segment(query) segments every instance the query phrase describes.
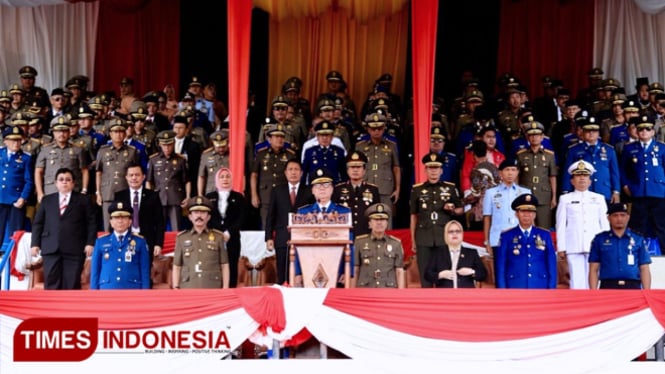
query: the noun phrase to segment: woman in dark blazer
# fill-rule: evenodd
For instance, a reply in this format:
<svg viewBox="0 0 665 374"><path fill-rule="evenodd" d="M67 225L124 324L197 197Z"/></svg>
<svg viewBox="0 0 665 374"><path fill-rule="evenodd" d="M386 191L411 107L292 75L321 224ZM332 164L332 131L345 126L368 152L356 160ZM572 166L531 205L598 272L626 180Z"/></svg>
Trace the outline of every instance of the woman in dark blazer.
<svg viewBox="0 0 665 374"><path fill-rule="evenodd" d="M248 209L244 196L239 192L232 190L232 175L230 169L226 168L221 168L215 175L215 183L217 191L209 193L205 195L211 202L214 208L211 219L209 223L210 227L222 231L224 234L229 261L230 275L230 280L229 284L231 288L236 288L238 279L238 265L241 249L241 245L240 230L245 220Z"/></svg>
<svg viewBox="0 0 665 374"><path fill-rule="evenodd" d="M444 240L446 244L437 251L433 253L426 268L425 279L432 283L438 288L475 288L475 281L482 281L486 278L487 274L486 270L476 250L462 246L463 240L463 228L460 222L453 220L447 223L444 228ZM455 260L457 266L452 267Z"/></svg>

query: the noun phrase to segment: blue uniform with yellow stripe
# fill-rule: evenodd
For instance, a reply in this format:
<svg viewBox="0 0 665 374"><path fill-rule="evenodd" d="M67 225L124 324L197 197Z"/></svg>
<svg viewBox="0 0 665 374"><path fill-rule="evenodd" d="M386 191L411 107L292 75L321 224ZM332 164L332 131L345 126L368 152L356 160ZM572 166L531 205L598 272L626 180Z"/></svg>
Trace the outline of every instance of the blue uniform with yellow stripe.
<svg viewBox="0 0 665 374"><path fill-rule="evenodd" d="M151 265L146 241L142 237L132 234L124 235L122 241L118 241L118 236L114 233L100 237L96 240L91 263L90 289L150 289Z"/></svg>
<svg viewBox="0 0 665 374"><path fill-rule="evenodd" d="M614 147L600 142L590 146L587 142L582 142L574 145L569 148L566 158L566 163L562 180L562 192L569 192L574 191L571 182L571 176L567 169L574 161L583 160L593 165L596 171L591 177L591 183L589 190L603 195L608 202L611 198L612 194L621 190L620 181L619 165Z"/></svg>
<svg viewBox="0 0 665 374"><path fill-rule="evenodd" d="M528 237L524 235L522 228L518 225L506 231L501 234L499 247L495 254L496 288L552 289L557 288L557 255L552 241L550 231L534 226L529 229Z"/></svg>

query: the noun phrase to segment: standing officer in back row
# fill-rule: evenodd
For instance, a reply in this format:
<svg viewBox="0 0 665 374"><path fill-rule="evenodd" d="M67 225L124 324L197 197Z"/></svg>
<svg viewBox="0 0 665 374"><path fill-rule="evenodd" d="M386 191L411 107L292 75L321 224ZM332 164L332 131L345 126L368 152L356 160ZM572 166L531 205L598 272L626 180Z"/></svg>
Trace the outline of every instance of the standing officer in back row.
<svg viewBox="0 0 665 374"><path fill-rule="evenodd" d="M221 231L209 228L208 223L211 217L212 205L208 199L202 196L197 196L190 199L188 203L189 218L193 226L192 229L180 232L176 239L172 277L172 284L174 289L185 288L229 288L230 277L228 256L224 242L224 235Z"/></svg>
<svg viewBox="0 0 665 374"><path fill-rule="evenodd" d="M5 146L0 149L0 169L2 172L2 182L0 185L0 240L4 240L6 226L8 229L8 236L12 236L14 232L23 228L25 213L25 207L28 200L32 193L33 181L33 177L31 155L24 153L20 148L20 143L24 135L22 130L18 127L6 127L3 132L3 141Z"/></svg>
<svg viewBox="0 0 665 374"><path fill-rule="evenodd" d="M365 234L369 234L370 230L365 212L369 206L380 202L380 197L378 189L375 185L364 181L366 171L367 157L361 152L355 151L347 157L346 161L347 173L349 177L348 181L336 185L333 192L332 201L351 209L353 224L352 230L355 237Z"/></svg>
<svg viewBox="0 0 665 374"><path fill-rule="evenodd" d="M556 207L557 183L558 168L556 164L554 152L543 147L542 143L544 136L544 125L530 117L531 121L524 125L526 134L530 147L518 151L516 157L518 159L520 171L519 176L520 185L530 189L532 193L536 196L540 204L537 207L537 221L539 226L548 229L553 228L552 213L552 209Z"/></svg>
<svg viewBox="0 0 665 374"><path fill-rule="evenodd" d="M401 241L396 237L386 234L387 224L391 214L390 208L384 204L379 203L369 206L365 213L371 228L370 233L356 237L354 242L355 254L355 267L353 280L355 287L378 288L405 288L405 283L403 264L403 250Z"/></svg>
<svg viewBox="0 0 665 374"><path fill-rule="evenodd" d="M35 186L38 202L46 195L57 192L56 183L56 173L58 169L65 168L71 170L74 175L75 191L79 191L84 194L87 193L87 186L89 179L88 163L90 163L89 154L80 146L69 143L70 133L70 120L65 116L58 116L53 119L50 125L54 141L44 147L37 157L35 165Z"/></svg>
<svg viewBox="0 0 665 374"><path fill-rule="evenodd" d="M439 181L442 173L443 156L435 153L428 153L422 160L426 171L427 181L413 185L410 197L410 230L413 246L413 251L416 255L422 288L431 288L433 284L425 279L425 271L431 254L444 245L444 227L453 215L459 215L463 213L463 204L456 186L452 183Z"/></svg>

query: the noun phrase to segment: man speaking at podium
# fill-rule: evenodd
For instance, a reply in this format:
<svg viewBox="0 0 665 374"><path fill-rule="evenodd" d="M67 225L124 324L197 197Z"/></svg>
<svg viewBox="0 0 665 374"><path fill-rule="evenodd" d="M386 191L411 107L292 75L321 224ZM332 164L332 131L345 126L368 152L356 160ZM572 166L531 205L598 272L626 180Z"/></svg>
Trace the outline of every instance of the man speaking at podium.
<svg viewBox="0 0 665 374"><path fill-rule="evenodd" d="M334 189L333 182L333 178L329 171L323 168L318 168L311 173L309 178L312 189L312 193L316 202L302 207L297 210L297 214L328 214L333 213L344 214L351 213L351 209L335 203L331 200ZM301 271L298 259L296 258L296 284L302 284L301 275ZM352 247L351 260L351 269L353 269L353 249ZM343 266L340 264L341 273L343 273Z"/></svg>

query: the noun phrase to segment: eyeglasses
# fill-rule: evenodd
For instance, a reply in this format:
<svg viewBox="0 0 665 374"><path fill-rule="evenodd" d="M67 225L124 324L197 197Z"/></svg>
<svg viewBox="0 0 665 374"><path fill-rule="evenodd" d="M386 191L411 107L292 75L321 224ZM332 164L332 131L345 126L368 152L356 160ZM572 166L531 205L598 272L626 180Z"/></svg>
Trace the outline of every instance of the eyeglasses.
<svg viewBox="0 0 665 374"><path fill-rule="evenodd" d="M284 107L273 107L273 110L276 111L285 111L288 109Z"/></svg>
<svg viewBox="0 0 665 374"><path fill-rule="evenodd" d="M462 230L450 230L446 232L449 234L458 234L462 233Z"/></svg>
<svg viewBox="0 0 665 374"><path fill-rule="evenodd" d="M385 128L383 126L381 127L370 127L369 130L372 131L381 131Z"/></svg>
<svg viewBox="0 0 665 374"><path fill-rule="evenodd" d="M314 187L321 188L327 188L332 186L332 183L330 182L326 182L322 183L314 184Z"/></svg>
<svg viewBox="0 0 665 374"><path fill-rule="evenodd" d="M64 98L62 97L55 97L51 99L55 100L53 101L59 102L64 100Z"/></svg>
<svg viewBox="0 0 665 374"><path fill-rule="evenodd" d="M638 128L637 131L639 132L646 131L650 131L653 129L651 128Z"/></svg>

